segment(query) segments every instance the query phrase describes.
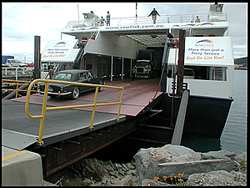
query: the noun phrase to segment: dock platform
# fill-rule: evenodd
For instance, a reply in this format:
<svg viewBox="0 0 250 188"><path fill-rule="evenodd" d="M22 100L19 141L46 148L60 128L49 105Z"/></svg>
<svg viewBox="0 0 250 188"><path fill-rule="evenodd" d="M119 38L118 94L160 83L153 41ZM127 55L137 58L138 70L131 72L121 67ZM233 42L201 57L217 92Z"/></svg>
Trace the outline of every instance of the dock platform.
<svg viewBox="0 0 250 188"><path fill-rule="evenodd" d="M91 111L77 110L65 110L63 111L52 111L47 114L47 118L45 122L44 137L43 136L44 145L50 144L64 140L68 138L76 136L100 129L104 127L112 125L117 123L116 114L107 113L101 112L96 112L94 123L94 128L92 129L89 128L90 115ZM19 102L10 100L5 100L7 101L2 101L2 127L3 131L2 144L3 145L10 148L21 150L35 142L38 135L39 124L39 120L32 120L26 117L24 110L24 103ZM33 113L40 112L41 105L37 104L31 104L30 108ZM126 119L125 116L122 116L119 121L123 121Z"/></svg>

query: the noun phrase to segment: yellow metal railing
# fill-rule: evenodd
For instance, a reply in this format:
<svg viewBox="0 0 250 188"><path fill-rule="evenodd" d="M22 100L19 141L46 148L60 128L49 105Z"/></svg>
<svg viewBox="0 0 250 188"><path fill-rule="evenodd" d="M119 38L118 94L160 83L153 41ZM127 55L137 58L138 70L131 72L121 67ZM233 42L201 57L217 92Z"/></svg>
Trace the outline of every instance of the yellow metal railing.
<svg viewBox="0 0 250 188"><path fill-rule="evenodd" d="M96 84L82 83L73 82L65 81L54 80L40 79L36 79L31 82L28 88L27 95L26 94L25 112L28 117L32 119L40 119L40 123L38 137L38 142L39 144L43 144L43 133L45 125L46 114L48 110L61 110L77 108L92 107L93 107L90 119L90 128L94 128L94 122L96 107L99 106L114 105L118 105L117 120L119 120L121 110L122 100L122 99L124 88L122 87L113 86ZM47 107L47 103L48 89L49 83L52 83L65 84L69 86L76 86L80 87L82 86L95 87L95 94L93 98L93 103L90 104L76 105L59 106L53 107ZM30 102L31 90L34 84L37 84L41 82L43 82L45 87L44 90L43 100L42 105L42 111L40 115L32 115L30 111ZM116 89L120 90L120 92L119 101L97 103L97 99L99 88L105 88Z"/></svg>
<svg viewBox="0 0 250 188"><path fill-rule="evenodd" d="M27 91L27 89L19 89L19 87L20 87L24 84L26 84L28 86L30 82L31 81L21 80L16 80L6 79L2 79L2 87L4 83L5 84L11 84L15 86L15 88L2 88L2 91L14 91L15 89L16 93L16 98L18 97L19 91ZM30 90L33 92L37 92L38 87L36 86L37 89L35 90Z"/></svg>

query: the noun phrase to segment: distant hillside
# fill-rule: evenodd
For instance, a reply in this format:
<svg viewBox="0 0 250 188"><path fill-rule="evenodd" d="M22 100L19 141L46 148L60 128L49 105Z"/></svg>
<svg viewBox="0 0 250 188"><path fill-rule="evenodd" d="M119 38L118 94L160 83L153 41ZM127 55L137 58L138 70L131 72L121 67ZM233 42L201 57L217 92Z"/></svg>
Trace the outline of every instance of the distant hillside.
<svg viewBox="0 0 250 188"><path fill-rule="evenodd" d="M248 57L242 57L244 58L240 58L234 59L234 64L243 64L247 65L248 61Z"/></svg>
<svg viewBox="0 0 250 188"><path fill-rule="evenodd" d="M245 58L240 58L234 59L235 69L247 69L248 65L248 57L243 57Z"/></svg>

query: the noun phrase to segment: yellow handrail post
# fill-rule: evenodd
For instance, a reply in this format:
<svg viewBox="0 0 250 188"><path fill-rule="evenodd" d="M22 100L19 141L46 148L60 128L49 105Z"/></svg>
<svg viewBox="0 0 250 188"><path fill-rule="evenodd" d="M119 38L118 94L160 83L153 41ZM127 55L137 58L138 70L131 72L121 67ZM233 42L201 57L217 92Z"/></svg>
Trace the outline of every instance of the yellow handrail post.
<svg viewBox="0 0 250 188"><path fill-rule="evenodd" d="M41 116L42 116L40 119L39 133L38 138L38 142L40 145L43 144L43 139L42 141L44 126L45 126L44 122L46 118L46 110L47 104L48 88L48 82L45 82L45 86L43 99L42 108L42 112Z"/></svg>
<svg viewBox="0 0 250 188"><path fill-rule="evenodd" d="M121 108L122 102L122 98L124 90L124 88L122 88L120 94L119 105L118 109L117 120L119 120L120 116Z"/></svg>
<svg viewBox="0 0 250 188"><path fill-rule="evenodd" d="M93 102L93 109L91 114L90 123L90 127L91 129L95 126L93 126L94 124L94 120L96 108L96 100L98 93L99 87L97 86L96 88L94 97Z"/></svg>
<svg viewBox="0 0 250 188"><path fill-rule="evenodd" d="M30 118L33 119L39 119L40 123L38 135L38 142L40 145L44 143L43 140L43 134L45 126L46 115L47 111L52 110L60 110L76 108L89 107L93 107L90 119L90 123L89 127L94 129L94 123L96 108L98 106L115 105L119 105L118 114L116 115L118 115L117 119L119 120L121 110L123 91L124 93L124 88L122 87L103 85L97 84L81 83L77 83L65 81L53 80L38 79L31 81L31 82L28 87L26 95L25 110L26 115ZM48 88L50 83L60 83L70 85L86 86L91 87L95 87L95 94L93 98L93 103L91 104L76 105L60 106L47 107ZM42 111L40 115L33 115L30 111L30 101L31 91L36 91L31 89L33 88L36 84L38 89L38 83L43 81L44 85L44 93L42 105ZM119 89L121 90L119 98L119 101L105 102L107 101L103 102L97 103L97 98L99 90L100 87L104 87L108 88Z"/></svg>
<svg viewBox="0 0 250 188"><path fill-rule="evenodd" d="M18 89L19 83L17 81L16 86L16 99L18 96Z"/></svg>

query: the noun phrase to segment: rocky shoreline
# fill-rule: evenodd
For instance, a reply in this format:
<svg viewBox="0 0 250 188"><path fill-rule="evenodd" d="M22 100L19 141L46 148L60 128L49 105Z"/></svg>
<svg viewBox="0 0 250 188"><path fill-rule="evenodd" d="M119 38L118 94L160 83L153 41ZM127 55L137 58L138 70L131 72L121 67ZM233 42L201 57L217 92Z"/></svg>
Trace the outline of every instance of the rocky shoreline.
<svg viewBox="0 0 250 188"><path fill-rule="evenodd" d="M158 148L153 148L141 149L134 155L134 159L128 163L117 163L110 161L104 161L93 158L88 158L66 169L63 174L55 176L52 181L59 186L247 186L247 156L246 152L238 154L224 150L216 151L211 151L206 153L196 152L189 148L182 146L168 144Z"/></svg>

